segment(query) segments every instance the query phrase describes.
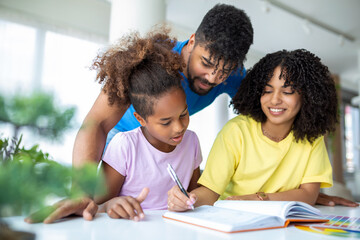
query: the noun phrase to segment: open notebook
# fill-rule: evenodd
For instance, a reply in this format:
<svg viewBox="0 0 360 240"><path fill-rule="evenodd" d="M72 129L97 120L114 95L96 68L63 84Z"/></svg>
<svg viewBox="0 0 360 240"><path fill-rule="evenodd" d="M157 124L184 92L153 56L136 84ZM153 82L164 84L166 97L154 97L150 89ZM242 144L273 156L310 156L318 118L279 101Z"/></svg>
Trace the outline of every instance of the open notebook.
<svg viewBox="0 0 360 240"><path fill-rule="evenodd" d="M186 212L166 212L162 218L190 224L222 232L230 233L278 228L287 227L290 222L326 222L328 220L322 216L319 210L303 202L287 201L236 201L222 200L215 202L214 206L202 206Z"/></svg>

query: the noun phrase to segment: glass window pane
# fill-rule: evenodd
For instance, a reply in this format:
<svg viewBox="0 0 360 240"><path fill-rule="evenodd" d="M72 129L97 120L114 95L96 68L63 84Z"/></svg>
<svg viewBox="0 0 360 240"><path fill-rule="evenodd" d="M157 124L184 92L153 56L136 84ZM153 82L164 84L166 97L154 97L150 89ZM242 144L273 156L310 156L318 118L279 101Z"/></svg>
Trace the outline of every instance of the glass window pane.
<svg viewBox="0 0 360 240"><path fill-rule="evenodd" d="M63 143L59 144L51 144L44 142L40 144L46 147L55 159L62 162L70 164L71 160L73 145L78 128L93 104L100 91L101 87L95 80L96 72L89 68L98 51L101 46L95 43L55 33L51 32L47 32L45 42L45 50L42 85L43 88L54 93L59 104L63 106L77 106L76 122L77 126L72 130L67 132Z"/></svg>
<svg viewBox="0 0 360 240"><path fill-rule="evenodd" d="M34 49L36 38L36 29L6 21L0 20L0 85L0 89L4 92L8 93L19 89L26 90L31 88L34 70L34 55L35 57Z"/></svg>

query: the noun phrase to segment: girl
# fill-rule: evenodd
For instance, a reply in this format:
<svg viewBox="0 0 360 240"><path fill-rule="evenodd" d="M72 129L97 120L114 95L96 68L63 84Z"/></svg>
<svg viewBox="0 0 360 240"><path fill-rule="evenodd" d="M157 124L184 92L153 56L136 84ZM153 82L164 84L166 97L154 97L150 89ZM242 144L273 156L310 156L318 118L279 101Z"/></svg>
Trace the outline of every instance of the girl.
<svg viewBox="0 0 360 240"><path fill-rule="evenodd" d="M307 51L302 49L293 51L284 50L267 55L257 63L245 78L232 102L236 113L241 114L228 122L217 136L211 151L204 171L198 183L203 185L190 193L190 199L186 198L176 188L172 188L169 192L168 202L170 210L179 211L185 211L188 205L195 203L195 206L206 204L212 205L218 198L223 199L254 200L287 200L302 201L313 205L318 197L320 187L330 187L332 183L332 171L325 146L323 135L334 129L337 119L337 100L335 86L327 67L323 65L318 57Z"/></svg>
<svg viewBox="0 0 360 240"><path fill-rule="evenodd" d="M111 218L125 218L137 221L145 217L142 209L167 209L166 193L175 185L167 171L168 162L172 165L185 188L190 191L197 187L197 181L200 175L199 165L202 159L198 138L194 132L187 130L189 118L185 94L181 84L181 77L179 73L182 67L180 55L171 51L175 44L175 40L163 33L154 33L142 38L135 34L122 38L119 44L111 48L104 54L96 59L93 66L97 69L99 82L104 84L103 90L109 97L110 104L116 102L120 105L132 105L137 112L133 113L142 126L130 131L118 133L109 144L102 158L108 189L106 196L100 196L95 199L97 203L105 203L100 207L100 211L106 211Z"/></svg>

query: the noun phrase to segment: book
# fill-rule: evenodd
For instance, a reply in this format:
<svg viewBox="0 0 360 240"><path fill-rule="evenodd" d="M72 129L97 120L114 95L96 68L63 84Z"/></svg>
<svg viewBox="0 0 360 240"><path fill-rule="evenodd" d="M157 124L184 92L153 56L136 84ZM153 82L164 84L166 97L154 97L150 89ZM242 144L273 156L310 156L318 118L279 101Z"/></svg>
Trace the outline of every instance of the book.
<svg viewBox="0 0 360 240"><path fill-rule="evenodd" d="M327 221L329 222L318 224L312 224L311 226L313 227L322 228L337 229L353 231L360 233L360 217L350 216L329 215L328 215L323 216L330 221Z"/></svg>
<svg viewBox="0 0 360 240"><path fill-rule="evenodd" d="M302 223L319 222L327 222L328 220L323 216L319 210L303 202L289 201L245 201L219 200L212 206L207 205L198 207L192 211L180 212L172 212L168 211L163 214L164 219L190 224L201 227L227 233L232 233L250 231L270 229L287 227L292 222Z"/></svg>
<svg viewBox="0 0 360 240"><path fill-rule="evenodd" d="M304 225L296 226L299 229L306 231L330 235L343 236L348 236L360 238L360 217L350 216L329 215L325 215L323 216L330 221L323 223L318 223L312 224L305 226Z"/></svg>

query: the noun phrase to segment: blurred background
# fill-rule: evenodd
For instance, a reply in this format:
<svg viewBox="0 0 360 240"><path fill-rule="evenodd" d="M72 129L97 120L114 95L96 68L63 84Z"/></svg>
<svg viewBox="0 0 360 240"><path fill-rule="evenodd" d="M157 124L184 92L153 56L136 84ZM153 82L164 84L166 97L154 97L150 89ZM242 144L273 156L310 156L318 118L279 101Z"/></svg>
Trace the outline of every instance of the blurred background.
<svg viewBox="0 0 360 240"><path fill-rule="evenodd" d="M208 10L218 3L230 4L244 10L251 19L254 30L254 43L250 48L244 67L249 68L267 53L283 49L305 48L319 56L332 73L337 84L340 103L341 123L335 134L328 137L328 149L334 170L334 178L347 195L360 201L360 158L359 128L360 56L360 0L224 0L220 1L206 0L61 0L0 0L0 135L7 137L23 135L23 144L28 145L38 144L56 160L67 165L71 164L72 148L77 131L100 91L100 85L95 82L95 72L89 69L96 54L124 34L135 30L144 35L154 24L165 23L171 26L173 36L180 40L186 40L193 33ZM211 106L191 117L189 129L194 130L199 136L204 159L203 168L214 139L227 120L235 116L229 106L229 97L223 94Z"/></svg>

